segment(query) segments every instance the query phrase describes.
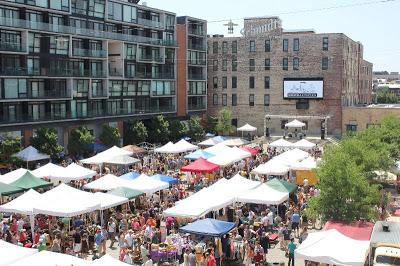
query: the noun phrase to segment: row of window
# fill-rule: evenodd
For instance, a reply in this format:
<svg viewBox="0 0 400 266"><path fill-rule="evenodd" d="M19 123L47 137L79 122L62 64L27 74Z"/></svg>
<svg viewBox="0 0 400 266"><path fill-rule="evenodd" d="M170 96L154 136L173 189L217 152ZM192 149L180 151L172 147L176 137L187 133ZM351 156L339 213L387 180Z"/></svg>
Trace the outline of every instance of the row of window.
<svg viewBox="0 0 400 266"><path fill-rule="evenodd" d="M264 88L266 89L270 89L270 78L269 76L265 76L264 79ZM249 87L250 89L254 89L255 87L255 78L254 76L250 76L249 79ZM237 77L235 76L233 76L231 80L231 87L232 89L236 89L237 87ZM227 78L225 75L223 78L222 76L222 88L225 89L228 87L228 83ZM219 85L219 81L218 77L214 77L213 80L213 88L216 89L217 89Z"/></svg>
<svg viewBox="0 0 400 266"><path fill-rule="evenodd" d="M237 106L238 104L237 98L237 94L232 94L231 97L231 106ZM249 100L248 105L250 106L254 106L255 104L255 95L253 94L249 94ZM221 105L224 106L228 106L227 101L227 94L222 94L221 97ZM268 94L264 94L264 106L269 106L270 104L270 95ZM215 106L219 105L219 95L217 94L213 94L213 105Z"/></svg>
<svg viewBox="0 0 400 266"><path fill-rule="evenodd" d="M292 47L293 51L299 51L300 49L300 39L295 37L292 41ZM270 39L268 39L264 41L264 52L271 52L272 48L272 44ZM322 50L324 51L328 51L329 49L329 38L327 37L323 37L322 42ZM249 43L249 52L255 52L257 51L256 40L250 40ZM289 51L289 39L283 39L282 42L282 49L285 53ZM231 53L235 54L238 50L238 44L237 40L235 40L231 42ZM216 40L215 42L214 40L212 48L212 53L214 54L218 54L219 50L219 44ZM222 50L222 54L228 54L228 42L223 40L221 50Z"/></svg>

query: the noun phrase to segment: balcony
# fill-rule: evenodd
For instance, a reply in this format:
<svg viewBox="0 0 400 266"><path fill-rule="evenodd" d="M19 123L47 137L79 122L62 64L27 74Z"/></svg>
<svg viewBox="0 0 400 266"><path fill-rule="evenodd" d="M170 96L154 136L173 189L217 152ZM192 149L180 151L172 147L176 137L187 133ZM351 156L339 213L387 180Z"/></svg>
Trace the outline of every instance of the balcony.
<svg viewBox="0 0 400 266"><path fill-rule="evenodd" d="M29 91L28 96L28 98L33 99L54 99L67 98L71 98L71 93L65 89L66 90L61 90L57 88L57 89L50 90L34 91Z"/></svg>
<svg viewBox="0 0 400 266"><path fill-rule="evenodd" d="M73 56L82 57L89 57L102 58L106 58L107 56L107 51L103 50L82 49L80 49L82 48L73 48Z"/></svg>
<svg viewBox="0 0 400 266"><path fill-rule="evenodd" d="M104 71L85 70L73 69L68 69L50 68L48 71L47 75L49 76L58 77L80 77L99 78L103 78L107 77L107 73Z"/></svg>
<svg viewBox="0 0 400 266"><path fill-rule="evenodd" d="M205 104L188 104L188 110L191 111L196 111L205 110L207 109Z"/></svg>
<svg viewBox="0 0 400 266"><path fill-rule="evenodd" d="M208 62L204 59L189 59L188 62L189 65L196 66L206 66L206 62Z"/></svg>
<svg viewBox="0 0 400 266"><path fill-rule="evenodd" d="M164 58L161 56L154 56L150 54L149 55L147 54L141 54L140 56L139 54L138 61L147 62L155 62L162 63L164 62Z"/></svg>
<svg viewBox="0 0 400 266"><path fill-rule="evenodd" d="M18 42L12 43L14 42L0 42L0 49L1 51L18 52L26 52L26 47L23 46L22 43Z"/></svg>
<svg viewBox="0 0 400 266"><path fill-rule="evenodd" d="M154 38L133 35L129 35L120 33L100 31L91 29L73 27L69 26L50 24L48 23L36 22L19 19L8 18L4 17L0 17L0 26L8 27L13 28L19 28L32 30L62 34L81 35L81 36L98 38L105 39L117 40L129 42L134 42L141 43L164 46L176 46L176 40L165 40Z"/></svg>
<svg viewBox="0 0 400 266"><path fill-rule="evenodd" d="M206 75L201 74L197 74L189 73L188 76L188 80L206 80Z"/></svg>
<svg viewBox="0 0 400 266"><path fill-rule="evenodd" d="M155 73L137 72L136 75L134 75L135 78L148 79L175 79L175 75L172 73Z"/></svg>
<svg viewBox="0 0 400 266"><path fill-rule="evenodd" d="M188 49L194 50L205 51L206 51L206 45L202 44L198 44L189 42L188 45Z"/></svg>
<svg viewBox="0 0 400 266"><path fill-rule="evenodd" d="M114 68L110 68L109 71L109 76L114 77L123 77L123 71L119 69Z"/></svg>
<svg viewBox="0 0 400 266"><path fill-rule="evenodd" d="M107 92L107 90L103 89L105 90L100 89L102 90L92 90L90 97L91 98L101 98L108 97Z"/></svg>
<svg viewBox="0 0 400 266"><path fill-rule="evenodd" d="M137 23L141 25L155 28L159 28L160 29L164 28L164 24L162 22L156 21L140 18L138 18L137 21Z"/></svg>
<svg viewBox="0 0 400 266"><path fill-rule="evenodd" d="M203 29L190 27L188 29L188 34L193 35L201 36L205 36L207 35L205 31Z"/></svg>

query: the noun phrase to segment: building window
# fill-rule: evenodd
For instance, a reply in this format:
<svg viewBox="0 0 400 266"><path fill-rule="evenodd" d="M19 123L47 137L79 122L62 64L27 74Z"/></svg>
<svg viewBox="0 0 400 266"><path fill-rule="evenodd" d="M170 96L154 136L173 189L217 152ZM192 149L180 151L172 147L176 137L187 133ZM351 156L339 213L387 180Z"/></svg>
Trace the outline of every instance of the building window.
<svg viewBox="0 0 400 266"><path fill-rule="evenodd" d="M282 67L283 70L288 70L288 58L283 58Z"/></svg>
<svg viewBox="0 0 400 266"><path fill-rule="evenodd" d="M216 89L218 88L218 77L213 77L213 88Z"/></svg>
<svg viewBox="0 0 400 266"><path fill-rule="evenodd" d="M231 124L232 126L237 127L238 125L238 119L237 118L233 118Z"/></svg>
<svg viewBox="0 0 400 266"><path fill-rule="evenodd" d="M249 97L249 106L254 106L255 102L255 98L254 94L250 94Z"/></svg>
<svg viewBox="0 0 400 266"><path fill-rule="evenodd" d="M235 53L236 55L237 51L238 45L237 41L232 41L232 53Z"/></svg>
<svg viewBox="0 0 400 266"><path fill-rule="evenodd" d="M309 100L307 99L299 99L298 101L297 99L296 105L296 109L299 110L305 110L309 109Z"/></svg>
<svg viewBox="0 0 400 266"><path fill-rule="evenodd" d="M299 39L297 38L296 37L293 41L293 51L299 51L300 47Z"/></svg>
<svg viewBox="0 0 400 266"><path fill-rule="evenodd" d="M269 40L265 40L265 52L271 52L271 41Z"/></svg>
<svg viewBox="0 0 400 266"><path fill-rule="evenodd" d="M237 71L238 66L238 62L236 57L235 57L233 58L232 59L232 71Z"/></svg>
<svg viewBox="0 0 400 266"><path fill-rule="evenodd" d="M252 52L256 52L256 45L255 40L250 40L250 44L249 51Z"/></svg>
<svg viewBox="0 0 400 266"><path fill-rule="evenodd" d="M237 106L237 94L232 94L232 106Z"/></svg>
<svg viewBox="0 0 400 266"><path fill-rule="evenodd" d="M227 77L225 76L223 77L222 78L222 88L225 89L227 88Z"/></svg>
<svg viewBox="0 0 400 266"><path fill-rule="evenodd" d="M271 66L270 63L270 59L265 59L265 70L268 70L266 71L270 70Z"/></svg>
<svg viewBox="0 0 400 266"><path fill-rule="evenodd" d="M218 94L213 94L213 105L218 105Z"/></svg>
<svg viewBox="0 0 400 266"><path fill-rule="evenodd" d="M237 77L236 76L232 76L232 89L236 89L237 87Z"/></svg>
<svg viewBox="0 0 400 266"><path fill-rule="evenodd" d="M213 60L213 71L218 71L218 60Z"/></svg>
<svg viewBox="0 0 400 266"><path fill-rule="evenodd" d="M346 132L356 132L357 130L357 125L355 124L347 124L346 127Z"/></svg>
<svg viewBox="0 0 400 266"><path fill-rule="evenodd" d="M213 42L213 54L218 54L218 42Z"/></svg>
<svg viewBox="0 0 400 266"><path fill-rule="evenodd" d="M283 39L283 50L284 52L288 52L289 48L289 40L287 39Z"/></svg>
<svg viewBox="0 0 400 266"><path fill-rule="evenodd" d="M327 37L323 37L323 43L322 47L323 51L328 51L329 49L329 38Z"/></svg>
<svg viewBox="0 0 400 266"><path fill-rule="evenodd" d="M254 89L255 87L255 80L254 76L250 76L252 77L249 77L249 87L250 89Z"/></svg>
<svg viewBox="0 0 400 266"><path fill-rule="evenodd" d="M249 71L255 71L255 59L249 59Z"/></svg>
<svg viewBox="0 0 400 266"><path fill-rule="evenodd" d="M222 94L222 104L223 106L227 106L227 94Z"/></svg>
<svg viewBox="0 0 400 266"><path fill-rule="evenodd" d="M222 71L227 71L227 59L223 59L222 62Z"/></svg>
<svg viewBox="0 0 400 266"><path fill-rule="evenodd" d="M322 70L328 70L329 66L329 61L328 57L323 57L322 60Z"/></svg>
<svg viewBox="0 0 400 266"><path fill-rule="evenodd" d="M264 88L266 89L270 89L270 77L268 76L267 75L264 79Z"/></svg>
<svg viewBox="0 0 400 266"><path fill-rule="evenodd" d="M222 44L222 52L223 54L227 54L228 50L228 44L225 40Z"/></svg>
<svg viewBox="0 0 400 266"><path fill-rule="evenodd" d="M299 70L299 58L293 58L293 70Z"/></svg>
<svg viewBox="0 0 400 266"><path fill-rule="evenodd" d="M264 97L264 106L269 106L270 104L270 95L269 94L265 94Z"/></svg>

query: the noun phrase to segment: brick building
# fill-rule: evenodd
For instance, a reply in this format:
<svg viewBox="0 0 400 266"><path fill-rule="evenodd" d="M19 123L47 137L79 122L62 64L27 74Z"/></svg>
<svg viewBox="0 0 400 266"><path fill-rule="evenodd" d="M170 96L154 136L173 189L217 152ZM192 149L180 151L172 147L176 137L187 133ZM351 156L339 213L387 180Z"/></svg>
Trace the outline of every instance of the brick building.
<svg viewBox="0 0 400 266"><path fill-rule="evenodd" d="M372 90L372 64L363 59L363 45L352 40L342 33L333 33L317 34L312 30L301 30L291 31L283 29L281 21L278 17L245 18L241 37L225 37L221 35L210 36L208 40L208 112L214 116L222 107L228 107L233 111L234 125L240 127L246 123L250 123L258 128L258 134L281 134L283 125L292 118L298 118L306 123L308 133L319 135L321 131L321 124L324 124L329 135L340 135L342 131L342 106L351 106L370 103ZM306 93L292 93L299 89Z"/></svg>

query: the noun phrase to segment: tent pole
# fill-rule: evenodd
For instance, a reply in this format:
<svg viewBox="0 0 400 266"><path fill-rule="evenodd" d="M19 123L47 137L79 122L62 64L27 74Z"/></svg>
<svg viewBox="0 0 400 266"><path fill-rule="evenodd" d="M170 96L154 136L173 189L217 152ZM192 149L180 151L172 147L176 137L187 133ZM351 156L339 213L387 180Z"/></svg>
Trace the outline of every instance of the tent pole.
<svg viewBox="0 0 400 266"><path fill-rule="evenodd" d="M34 214L30 214L32 215L29 215L30 219L31 230L32 238L32 243L36 244L34 242L34 231L35 233L34 228L35 221Z"/></svg>

